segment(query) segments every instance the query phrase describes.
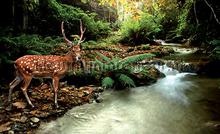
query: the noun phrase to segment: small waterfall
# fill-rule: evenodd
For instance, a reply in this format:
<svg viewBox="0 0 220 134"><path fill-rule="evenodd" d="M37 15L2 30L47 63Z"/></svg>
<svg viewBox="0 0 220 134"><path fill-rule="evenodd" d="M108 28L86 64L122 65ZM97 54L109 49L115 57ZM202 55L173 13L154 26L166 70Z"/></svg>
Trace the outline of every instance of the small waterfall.
<svg viewBox="0 0 220 134"><path fill-rule="evenodd" d="M156 68L160 71L166 75L166 77L158 80L158 81L156 84L152 85L153 90L155 90L159 92L164 96L169 99L175 101L182 103L186 105L190 104L189 103L187 96L185 94L186 91L191 89L189 88L193 86L194 86L192 82L186 80L182 80L188 75L197 75L194 73L180 72L177 70L167 66L166 64L162 65L155 65Z"/></svg>
<svg viewBox="0 0 220 134"><path fill-rule="evenodd" d="M179 71L170 67L169 67L165 64L163 65L155 65L155 66L159 71L163 73L167 76L168 75L175 75L179 73Z"/></svg>

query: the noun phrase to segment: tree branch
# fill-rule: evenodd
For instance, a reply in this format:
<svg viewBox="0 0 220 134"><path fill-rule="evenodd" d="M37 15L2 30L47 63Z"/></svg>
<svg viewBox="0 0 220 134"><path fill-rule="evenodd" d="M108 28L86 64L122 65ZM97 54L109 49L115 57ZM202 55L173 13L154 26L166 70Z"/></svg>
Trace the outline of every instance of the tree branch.
<svg viewBox="0 0 220 134"><path fill-rule="evenodd" d="M207 1L208 0L204 0L204 1L208 6L211 10L217 23L220 24L220 22L217 17L214 10L211 6Z"/></svg>
<svg viewBox="0 0 220 134"><path fill-rule="evenodd" d="M196 11L196 0L195 0L194 5L194 12L197 25L199 25L199 22Z"/></svg>

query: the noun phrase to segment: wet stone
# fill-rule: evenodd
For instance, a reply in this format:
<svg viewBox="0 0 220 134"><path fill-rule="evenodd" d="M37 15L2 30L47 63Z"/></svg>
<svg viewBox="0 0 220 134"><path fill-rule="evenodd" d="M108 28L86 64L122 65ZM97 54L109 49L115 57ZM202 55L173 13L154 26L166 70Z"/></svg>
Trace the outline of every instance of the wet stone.
<svg viewBox="0 0 220 134"><path fill-rule="evenodd" d="M9 133L7 134L12 134L16 133L12 130L11 130L7 132Z"/></svg>
<svg viewBox="0 0 220 134"><path fill-rule="evenodd" d="M25 125L20 123L14 123L16 124L12 125L11 130L21 132L28 130L27 129Z"/></svg>
<svg viewBox="0 0 220 134"><path fill-rule="evenodd" d="M103 98L99 96L96 100L97 103L99 103L103 102Z"/></svg>
<svg viewBox="0 0 220 134"><path fill-rule="evenodd" d="M30 122L30 127L35 128L39 127L38 126L38 125L32 122Z"/></svg>
<svg viewBox="0 0 220 134"><path fill-rule="evenodd" d="M30 120L34 123L38 123L40 120L40 119L36 117L32 117Z"/></svg>

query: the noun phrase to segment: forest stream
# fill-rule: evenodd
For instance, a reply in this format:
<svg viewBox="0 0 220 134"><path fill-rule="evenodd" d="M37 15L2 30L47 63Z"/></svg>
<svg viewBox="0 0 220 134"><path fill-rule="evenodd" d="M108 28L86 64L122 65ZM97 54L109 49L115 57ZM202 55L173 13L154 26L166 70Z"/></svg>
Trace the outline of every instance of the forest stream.
<svg viewBox="0 0 220 134"><path fill-rule="evenodd" d="M112 134L188 134L215 134L219 133L219 128L220 124L219 121L214 121L219 118L220 110L218 106L220 103L219 99L217 99L220 94L219 90L220 84L220 79L214 79L192 73L180 72L165 65L158 65L157 68L167 76L160 79L155 83L151 85L117 91L113 90L106 90L102 95L104 101L101 103L86 104L82 106L76 107L70 110L62 117L57 119L57 120L46 123L42 123L36 133L44 134L48 133L55 134ZM184 55L188 57L193 53L188 52L176 57L184 57ZM169 57L165 58L169 60Z"/></svg>

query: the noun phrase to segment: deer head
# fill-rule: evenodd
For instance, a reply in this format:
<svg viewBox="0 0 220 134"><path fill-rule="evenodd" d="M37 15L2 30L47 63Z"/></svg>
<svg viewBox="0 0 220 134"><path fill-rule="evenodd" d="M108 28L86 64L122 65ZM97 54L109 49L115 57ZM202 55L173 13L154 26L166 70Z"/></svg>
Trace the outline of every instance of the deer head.
<svg viewBox="0 0 220 134"><path fill-rule="evenodd" d="M74 57L76 61L80 61L81 59L81 48L80 44L84 41L83 39L83 35L86 29L85 27L83 30L82 22L80 19L80 30L81 34L80 36L77 44L75 44L71 41L68 39L67 38L64 31L64 23L62 20L61 27L61 31L65 41L67 44L68 45L70 46L70 51L67 53L73 56L71 57Z"/></svg>

